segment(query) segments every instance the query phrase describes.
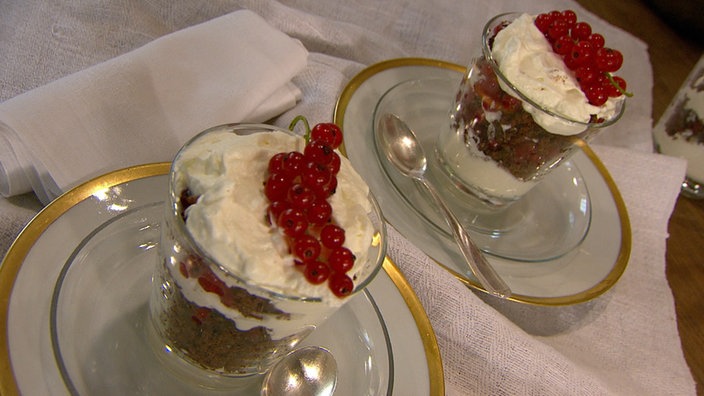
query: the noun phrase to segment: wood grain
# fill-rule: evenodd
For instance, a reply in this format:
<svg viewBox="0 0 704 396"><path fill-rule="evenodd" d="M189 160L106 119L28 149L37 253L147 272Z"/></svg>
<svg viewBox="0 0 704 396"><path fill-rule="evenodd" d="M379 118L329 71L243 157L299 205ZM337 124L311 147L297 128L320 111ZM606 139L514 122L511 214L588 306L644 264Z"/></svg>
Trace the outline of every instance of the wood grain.
<svg viewBox="0 0 704 396"><path fill-rule="evenodd" d="M669 223L669 237L667 243L667 265L666 274L674 295L679 329L685 358L697 383L697 395L704 395L704 200L694 200L680 196ZM624 0L609 2L598 0L577 0L582 6L610 23L627 31L647 43L654 76L652 120L658 120L695 64L702 55L702 42L699 38L680 32L667 23L658 13L645 2L637 0Z"/></svg>

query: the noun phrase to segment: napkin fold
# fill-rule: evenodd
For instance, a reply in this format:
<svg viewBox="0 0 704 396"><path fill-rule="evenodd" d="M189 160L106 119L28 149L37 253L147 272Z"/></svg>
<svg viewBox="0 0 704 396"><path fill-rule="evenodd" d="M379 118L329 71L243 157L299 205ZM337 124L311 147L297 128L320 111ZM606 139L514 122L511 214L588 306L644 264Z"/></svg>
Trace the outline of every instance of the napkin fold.
<svg viewBox="0 0 704 396"><path fill-rule="evenodd" d="M240 10L159 38L135 50L10 99L0 104L0 195L13 196L34 190L41 201L46 203L77 183L111 170L142 163L171 160L177 149L192 136L209 127L230 122L260 122L270 119L295 105L302 92L290 81L306 66L308 53L300 42L275 29L257 14L247 10Z"/></svg>

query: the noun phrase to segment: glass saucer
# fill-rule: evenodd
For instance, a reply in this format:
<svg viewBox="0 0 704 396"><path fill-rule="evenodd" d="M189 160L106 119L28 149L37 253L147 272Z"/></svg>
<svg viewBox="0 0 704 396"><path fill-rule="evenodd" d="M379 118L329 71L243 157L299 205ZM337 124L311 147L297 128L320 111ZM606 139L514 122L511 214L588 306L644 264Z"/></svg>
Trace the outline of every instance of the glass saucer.
<svg viewBox="0 0 704 396"><path fill-rule="evenodd" d="M129 210L103 223L81 241L66 261L56 282L51 302L50 319L52 348L63 380L71 394L168 394L172 395L223 394L259 394L261 377L216 381L196 369L187 377L172 373L153 351L148 334L147 302L151 287L152 270L158 258L159 225L164 203L157 202ZM324 346L336 356L340 375L337 390L342 394L353 394L363 388L370 394L388 394L393 386L393 360L387 328L371 293L367 290L350 301L314 332L303 344Z"/></svg>
<svg viewBox="0 0 704 396"><path fill-rule="evenodd" d="M428 158L428 177L483 251L495 256L511 260L533 262L552 260L568 253L580 245L588 231L591 219L591 205L588 190L579 170L569 161L554 171L519 201L500 211L490 210L472 197L454 187L442 171L435 157L435 141L438 128L449 127L448 111L452 101L452 95L457 88L457 80L444 78L428 78L405 81L394 86L383 94L375 107L373 129L377 126L376 119L385 113L395 114L405 121L418 137ZM377 142L375 129L375 144L376 154L387 179L407 206L443 237L452 240L452 235L441 214L425 190L413 179L402 176L389 161Z"/></svg>

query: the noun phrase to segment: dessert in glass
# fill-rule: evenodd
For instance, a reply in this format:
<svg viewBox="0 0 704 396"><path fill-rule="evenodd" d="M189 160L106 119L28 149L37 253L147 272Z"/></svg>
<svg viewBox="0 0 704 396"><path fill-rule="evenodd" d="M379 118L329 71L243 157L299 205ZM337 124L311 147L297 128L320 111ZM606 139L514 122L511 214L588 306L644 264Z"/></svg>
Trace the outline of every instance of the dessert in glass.
<svg viewBox="0 0 704 396"><path fill-rule="evenodd" d="M577 21L574 11L550 11L537 16L515 13L498 15L488 22L482 33L481 52L473 61L462 80L450 113L451 127L439 133L436 148L436 155L444 176L456 188L481 201L487 209L500 210L518 200L601 129L616 122L624 112L626 81L613 74L621 67L623 60L621 53L605 46L604 36L591 32L591 25Z"/></svg>
<svg viewBox="0 0 704 396"><path fill-rule="evenodd" d="M653 135L657 151L663 154L684 158L687 162L686 177L682 185L682 194L688 197L702 199L704 198L704 56L702 56L689 75L653 130Z"/></svg>
<svg viewBox="0 0 704 396"><path fill-rule="evenodd" d="M324 145L319 137L308 141L292 132L266 125L235 124L214 127L196 136L179 151L171 167L169 193L162 233L160 261L155 269L150 307L153 339L162 356L178 370L194 372L216 381L258 376L290 351L328 317L369 284L381 267L385 254L385 231L380 210L367 186L348 161L331 148L339 146L339 141Z"/></svg>

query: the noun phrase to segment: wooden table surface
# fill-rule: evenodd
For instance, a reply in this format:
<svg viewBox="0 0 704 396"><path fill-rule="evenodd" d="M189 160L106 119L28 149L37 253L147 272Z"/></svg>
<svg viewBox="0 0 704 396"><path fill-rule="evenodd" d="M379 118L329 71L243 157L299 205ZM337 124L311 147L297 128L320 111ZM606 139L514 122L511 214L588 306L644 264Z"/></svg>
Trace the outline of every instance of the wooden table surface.
<svg viewBox="0 0 704 396"><path fill-rule="evenodd" d="M678 325L685 358L689 365L697 385L697 393L704 396L704 200L694 200L680 196L669 223L669 238L667 242L667 265L666 274L675 299ZM656 11L640 0L603 1L599 0L577 0L581 5L610 23L627 31L647 43L653 69L654 78L652 115L654 122L658 120L686 77L702 54L704 38L697 42L694 35L679 33L664 21Z"/></svg>

